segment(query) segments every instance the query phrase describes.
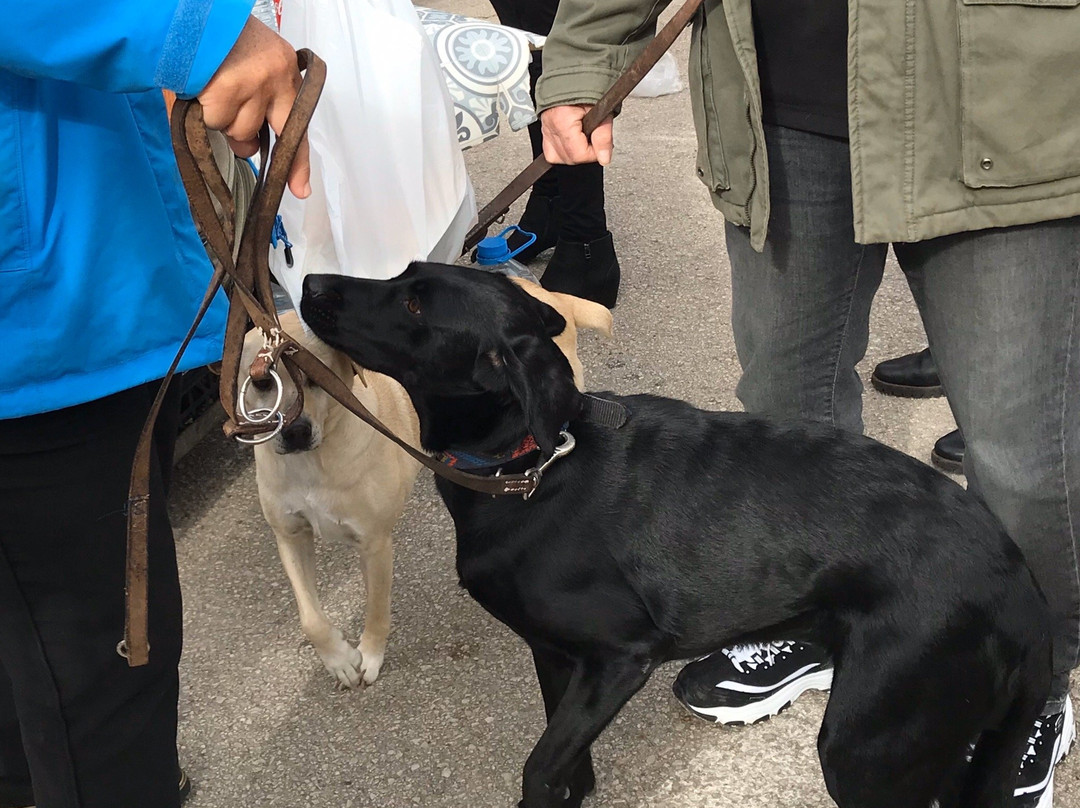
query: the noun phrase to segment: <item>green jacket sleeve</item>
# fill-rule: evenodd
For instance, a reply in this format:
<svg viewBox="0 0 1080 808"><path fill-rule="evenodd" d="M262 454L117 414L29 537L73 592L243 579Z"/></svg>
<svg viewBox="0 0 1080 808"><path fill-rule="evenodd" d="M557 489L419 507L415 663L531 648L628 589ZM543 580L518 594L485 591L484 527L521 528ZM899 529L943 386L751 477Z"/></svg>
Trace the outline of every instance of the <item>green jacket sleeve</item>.
<svg viewBox="0 0 1080 808"><path fill-rule="evenodd" d="M656 31L656 19L671 0L560 0L556 20L543 48L544 72L536 87L537 110L541 111L550 107L571 104L594 104L652 39Z"/></svg>

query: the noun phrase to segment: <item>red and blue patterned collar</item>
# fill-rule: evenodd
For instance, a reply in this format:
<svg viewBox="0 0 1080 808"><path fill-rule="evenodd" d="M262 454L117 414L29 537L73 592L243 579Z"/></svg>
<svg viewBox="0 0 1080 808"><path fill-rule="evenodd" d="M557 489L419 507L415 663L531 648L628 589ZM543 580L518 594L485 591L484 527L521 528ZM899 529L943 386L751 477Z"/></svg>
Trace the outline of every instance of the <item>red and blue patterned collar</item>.
<svg viewBox="0 0 1080 808"><path fill-rule="evenodd" d="M528 434L516 448L510 452L496 456L477 454L460 451L445 451L438 454L437 458L443 463L450 467L465 471L474 471L499 467L507 464L512 461L538 451L539 448L532 434Z"/></svg>

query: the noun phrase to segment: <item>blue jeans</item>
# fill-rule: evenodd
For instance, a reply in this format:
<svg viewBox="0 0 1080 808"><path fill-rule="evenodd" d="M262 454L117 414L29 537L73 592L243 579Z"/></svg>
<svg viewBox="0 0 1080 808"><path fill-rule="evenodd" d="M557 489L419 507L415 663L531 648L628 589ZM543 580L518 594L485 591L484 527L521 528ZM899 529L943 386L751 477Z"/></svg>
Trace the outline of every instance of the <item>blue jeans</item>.
<svg viewBox="0 0 1080 808"><path fill-rule="evenodd" d="M982 497L1023 551L1050 604L1054 622L1054 683L1048 708L1055 710L1063 703L1080 650L1080 582L1078 578L1078 530L1080 526L1080 364L1080 217L1037 224L958 234L921 242L892 245L920 312L949 403L966 442L965 471L970 488ZM806 417L862 432L861 382L854 368L866 352L871 302L882 278L888 244L860 245L854 241L848 144L840 140L778 127L766 127L772 210L768 240L763 254L752 251L747 230L728 223L725 234L732 267L734 336L743 374L736 393L748 411L783 417Z"/></svg>

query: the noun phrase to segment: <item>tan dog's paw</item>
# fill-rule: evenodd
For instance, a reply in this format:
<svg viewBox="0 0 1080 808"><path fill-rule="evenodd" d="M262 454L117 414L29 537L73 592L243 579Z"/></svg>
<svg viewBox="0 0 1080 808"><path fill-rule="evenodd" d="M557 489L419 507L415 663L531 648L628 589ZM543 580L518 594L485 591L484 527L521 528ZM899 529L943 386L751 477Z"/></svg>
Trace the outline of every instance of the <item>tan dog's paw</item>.
<svg viewBox="0 0 1080 808"><path fill-rule="evenodd" d="M361 671L364 685L372 685L378 677L384 660L386 644L385 640L380 641L374 640L362 636L360 645L360 649L363 659Z"/></svg>
<svg viewBox="0 0 1080 808"><path fill-rule="evenodd" d="M316 650L325 667L335 678L339 686L352 689L360 686L362 680L366 681L363 672L365 660L361 651L349 643L339 629L334 629L330 640L323 646L316 646Z"/></svg>

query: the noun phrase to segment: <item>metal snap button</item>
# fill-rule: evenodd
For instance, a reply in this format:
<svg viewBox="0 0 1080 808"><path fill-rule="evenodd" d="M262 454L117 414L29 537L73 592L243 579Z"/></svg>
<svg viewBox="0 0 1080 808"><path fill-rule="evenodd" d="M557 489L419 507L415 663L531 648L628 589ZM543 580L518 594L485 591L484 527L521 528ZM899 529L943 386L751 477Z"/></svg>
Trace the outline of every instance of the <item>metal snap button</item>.
<svg viewBox="0 0 1080 808"><path fill-rule="evenodd" d="M992 169L994 165L994 163L992 159L988 157L984 157L980 163L981 168L988 171Z"/></svg>
<svg viewBox="0 0 1080 808"><path fill-rule="evenodd" d="M704 176L704 171L702 168L698 167L696 170L696 174L699 178L703 178Z"/></svg>

